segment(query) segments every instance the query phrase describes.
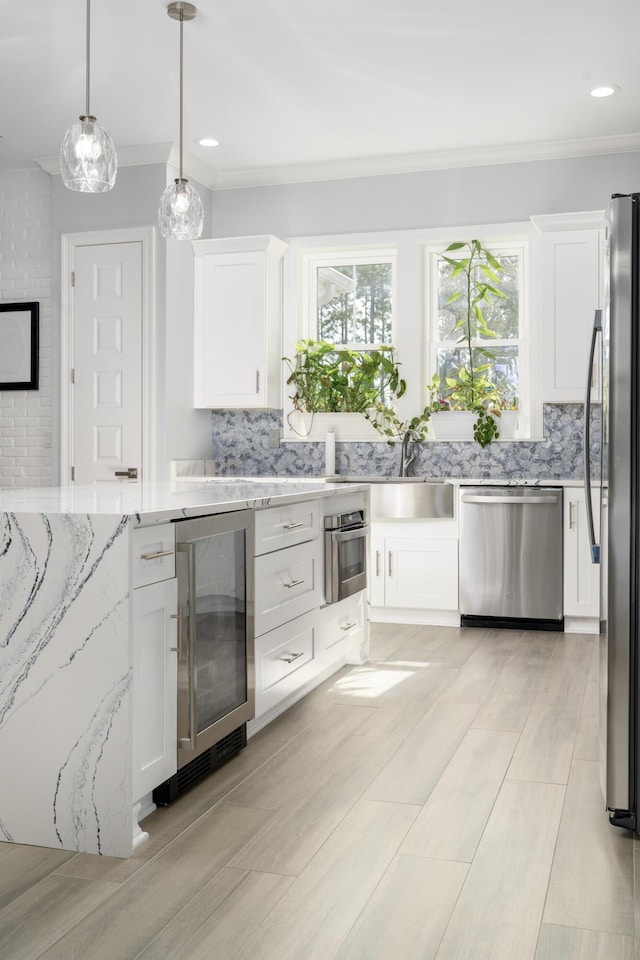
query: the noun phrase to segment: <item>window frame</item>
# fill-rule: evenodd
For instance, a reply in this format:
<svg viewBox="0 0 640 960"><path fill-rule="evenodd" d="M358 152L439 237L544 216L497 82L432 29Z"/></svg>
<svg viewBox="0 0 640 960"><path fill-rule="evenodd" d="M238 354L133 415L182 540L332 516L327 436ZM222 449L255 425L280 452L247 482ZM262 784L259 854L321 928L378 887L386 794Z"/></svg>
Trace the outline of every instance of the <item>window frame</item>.
<svg viewBox="0 0 640 960"><path fill-rule="evenodd" d="M494 246L520 244L525 250L519 373L520 383L520 402L518 439L542 440L542 377L531 373L547 361L544 343L539 342L543 336L536 285L539 281L541 265L536 229L530 220L513 222L341 234L300 236L289 239L289 247L284 259L284 303L282 337L282 356L292 356L294 342L312 337L315 324L315 302L311 298L309 264L334 265L338 257L343 264L361 256L366 263L373 256L395 256L393 326L392 341L403 376L407 381L407 391L397 404L398 415L403 419L412 417L421 411L428 399L427 387L433 376L431 358L431 317L427 308L429 284L427 250L436 247L442 252L452 241L480 238L491 251ZM334 414L336 439L386 443L361 414ZM286 383L287 367L282 363L282 405L284 412L283 441L298 442L324 440L326 425L316 426L307 438L292 429L287 419L293 410ZM359 350L363 344L352 344Z"/></svg>
<svg viewBox="0 0 640 960"><path fill-rule="evenodd" d="M317 272L320 267L390 263L392 270L391 288L392 306L391 324L392 338L386 345L395 347L395 335L397 331L397 248L394 244L382 243L370 244L357 242L351 243L340 243L303 249L299 251L293 248L293 264L288 265L291 275L287 286L291 293L289 300L295 313L298 305L298 323L291 323L291 308L289 312L289 322L284 323L283 356L293 356L293 343L301 339L318 339L317 322ZM284 440L324 440L327 429L333 429L338 439L373 442L377 441L386 442L361 413L316 414L310 432L305 436L307 428L300 415L295 412L288 395L286 368L283 377ZM373 350L381 343L349 342L336 344L337 349Z"/></svg>

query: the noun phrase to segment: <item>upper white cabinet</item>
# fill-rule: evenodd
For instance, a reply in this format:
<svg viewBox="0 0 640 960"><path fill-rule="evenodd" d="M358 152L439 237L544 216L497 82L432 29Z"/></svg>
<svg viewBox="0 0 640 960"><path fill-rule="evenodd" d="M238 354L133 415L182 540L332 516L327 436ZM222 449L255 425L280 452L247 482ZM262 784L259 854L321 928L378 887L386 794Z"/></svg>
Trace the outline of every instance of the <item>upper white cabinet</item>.
<svg viewBox="0 0 640 960"><path fill-rule="evenodd" d="M280 408L282 300L282 260L288 245L275 236L262 236L193 241L195 276L194 406L205 408Z"/></svg>
<svg viewBox="0 0 640 960"><path fill-rule="evenodd" d="M539 363L541 382L541 399L548 402L583 402L591 331L595 310L602 306L606 225L604 213L596 211L591 213L541 216L530 218L540 235L540 283L538 288L541 328Z"/></svg>

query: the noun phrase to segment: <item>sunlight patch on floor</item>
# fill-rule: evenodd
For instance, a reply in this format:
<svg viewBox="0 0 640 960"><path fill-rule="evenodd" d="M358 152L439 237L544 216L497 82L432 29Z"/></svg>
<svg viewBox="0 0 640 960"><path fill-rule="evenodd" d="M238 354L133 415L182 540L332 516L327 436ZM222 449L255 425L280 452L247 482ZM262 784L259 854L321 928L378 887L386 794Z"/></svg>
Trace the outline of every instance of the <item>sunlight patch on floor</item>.
<svg viewBox="0 0 640 960"><path fill-rule="evenodd" d="M402 683L412 677L417 670L426 668L430 665L425 662L390 661L387 670L379 666L375 668L365 667L352 670L349 674L337 680L333 687L333 692L343 695L349 695L373 698L381 696Z"/></svg>

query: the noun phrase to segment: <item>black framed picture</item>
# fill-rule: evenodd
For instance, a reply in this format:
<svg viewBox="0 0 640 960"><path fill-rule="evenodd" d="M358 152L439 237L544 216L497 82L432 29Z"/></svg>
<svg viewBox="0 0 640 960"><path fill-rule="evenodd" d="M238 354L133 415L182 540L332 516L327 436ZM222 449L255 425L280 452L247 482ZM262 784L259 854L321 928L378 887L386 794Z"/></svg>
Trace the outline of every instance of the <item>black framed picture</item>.
<svg viewBox="0 0 640 960"><path fill-rule="evenodd" d="M39 302L19 302L17 303L0 303L0 390L17 389L15 390L38 389Z"/></svg>

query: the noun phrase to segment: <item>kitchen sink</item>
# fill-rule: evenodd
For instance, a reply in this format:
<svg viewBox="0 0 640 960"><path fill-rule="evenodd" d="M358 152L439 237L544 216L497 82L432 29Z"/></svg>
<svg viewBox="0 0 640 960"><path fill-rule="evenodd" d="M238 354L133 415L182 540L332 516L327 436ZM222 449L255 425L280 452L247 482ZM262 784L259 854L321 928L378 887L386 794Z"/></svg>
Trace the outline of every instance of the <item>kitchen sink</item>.
<svg viewBox="0 0 640 960"><path fill-rule="evenodd" d="M371 485L370 493L371 515L372 520L387 519L431 519L452 518L454 514L454 486L445 480L433 480L417 477L344 476L331 478L334 482L357 483L366 483Z"/></svg>

